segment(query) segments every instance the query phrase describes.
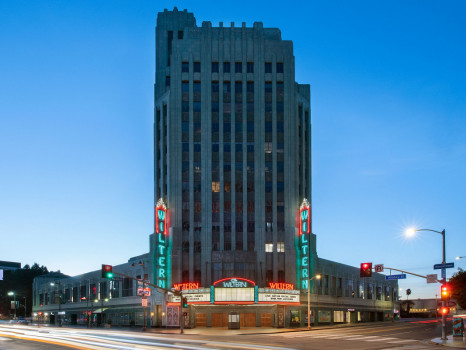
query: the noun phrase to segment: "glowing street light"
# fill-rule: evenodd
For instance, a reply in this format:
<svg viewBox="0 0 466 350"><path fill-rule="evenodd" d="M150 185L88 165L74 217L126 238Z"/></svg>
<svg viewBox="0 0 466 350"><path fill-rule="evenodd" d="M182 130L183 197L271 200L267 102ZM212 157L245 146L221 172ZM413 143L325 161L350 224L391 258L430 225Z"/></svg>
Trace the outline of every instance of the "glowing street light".
<svg viewBox="0 0 466 350"><path fill-rule="evenodd" d="M15 306L14 308L15 312L14 316L15 320L17 315L16 312L16 293L12 291L8 292L9 297L10 296L13 296L14 300L14 306Z"/></svg>
<svg viewBox="0 0 466 350"><path fill-rule="evenodd" d="M405 231L405 235L408 237L412 237L417 233L415 232L424 231L428 231L440 234L442 235L442 265L446 265L445 252L445 229L441 230L443 231L438 231L430 229L423 229L409 228ZM446 314L442 312L442 335L441 339L446 341ZM446 278L444 276L442 279L443 286L446 282ZM442 301L442 305L444 309L445 307L445 301Z"/></svg>
<svg viewBox="0 0 466 350"><path fill-rule="evenodd" d="M309 277L308 284L308 291L307 295L308 313L308 330L312 329L311 328L310 323L310 281L314 279L319 279L321 278L321 274L318 274L314 276L310 278Z"/></svg>

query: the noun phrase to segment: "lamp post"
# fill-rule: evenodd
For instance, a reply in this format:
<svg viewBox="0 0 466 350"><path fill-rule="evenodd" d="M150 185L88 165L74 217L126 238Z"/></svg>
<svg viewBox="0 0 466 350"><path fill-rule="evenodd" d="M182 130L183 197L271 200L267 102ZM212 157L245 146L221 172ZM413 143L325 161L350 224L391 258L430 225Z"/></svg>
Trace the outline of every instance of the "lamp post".
<svg viewBox="0 0 466 350"><path fill-rule="evenodd" d="M57 319L58 327L60 327L62 326L61 321L61 304L62 300L61 291L61 285L59 281L54 281L56 282L51 282L50 285L53 286L57 285L58 287L58 293L59 299L58 308L58 312Z"/></svg>
<svg viewBox="0 0 466 350"><path fill-rule="evenodd" d="M321 278L321 275L319 274L316 275L308 279L308 283L307 300L307 304L308 326L308 330L312 329L311 328L310 323L310 283L314 278L319 279Z"/></svg>
<svg viewBox="0 0 466 350"><path fill-rule="evenodd" d="M16 311L16 293L12 291L10 292L8 292L9 297L10 296L13 296L14 300L14 310L15 310L14 314L14 318L15 320L17 316Z"/></svg>
<svg viewBox="0 0 466 350"><path fill-rule="evenodd" d="M145 265L144 261L139 261L137 265L142 266L143 272L142 279L143 287L143 291L141 297L143 308L143 331L145 331L147 330L146 323L146 300L143 299L147 299L145 293L146 293L145 288L146 283L145 276ZM133 262L132 266L134 267L135 265Z"/></svg>
<svg viewBox="0 0 466 350"><path fill-rule="evenodd" d="M466 258L466 256L459 256L454 259L458 260L461 259Z"/></svg>
<svg viewBox="0 0 466 350"><path fill-rule="evenodd" d="M445 250L445 229L441 230L443 231L438 231L430 229L416 229L412 228L407 230L406 229L406 234L409 238L409 236L414 236L416 232L423 231L427 231L437 233L441 235L442 235L442 265L446 265ZM442 312L442 335L441 339L446 341L446 314ZM442 284L446 284L446 277L443 277L442 280ZM442 307L443 309L446 305L445 301L442 301ZM443 276L445 276L444 272L442 268L442 272Z"/></svg>

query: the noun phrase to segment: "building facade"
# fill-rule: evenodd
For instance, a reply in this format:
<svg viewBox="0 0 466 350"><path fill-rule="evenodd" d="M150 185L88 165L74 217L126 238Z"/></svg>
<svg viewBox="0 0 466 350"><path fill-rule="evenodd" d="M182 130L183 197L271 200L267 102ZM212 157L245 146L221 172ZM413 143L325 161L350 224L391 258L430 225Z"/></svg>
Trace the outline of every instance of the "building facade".
<svg viewBox="0 0 466 350"><path fill-rule="evenodd" d="M295 241L297 212L303 198L311 198L311 155L310 86L297 84L295 80L292 41L281 40L280 29L266 28L259 21L252 27L240 26L224 27L222 23L216 28L206 21L199 28L192 13L176 10L159 13L156 32L156 66L154 135L155 151L155 199L163 198L168 208L171 274L167 285L191 281L206 285L223 278L233 276L255 280L262 287L269 282L292 282L296 280L296 265L284 262L296 259Z"/></svg>
<svg viewBox="0 0 466 350"><path fill-rule="evenodd" d="M154 95L154 166L155 230L153 250L154 258L154 283L163 290L175 287L183 289L190 303L185 322L189 326L207 326L224 325L229 312L238 312L244 325L301 325L307 315L307 290L311 291L315 322L352 321L383 319L392 314L397 296L396 283L385 282L383 275L374 275L373 280L359 279L358 269L319 259L315 249L316 237L312 233L312 206L310 85L296 83L292 41L281 39L281 31L276 28L265 28L261 22L254 23L252 27L231 25L214 27L207 21L198 26L192 13L175 9L158 13L156 32L156 69ZM179 315L179 297L168 294L164 301L171 314ZM324 275L319 283L312 279L318 272Z"/></svg>
<svg viewBox="0 0 466 350"><path fill-rule="evenodd" d="M105 325L122 326L142 326L144 322L144 312L146 316L146 325L150 327L161 323L161 312L160 307L162 303L161 294L156 291L147 297L147 306L145 311L142 305L142 298L139 292L143 285L134 279L149 281L149 276L152 275L152 260L147 252L146 254L130 258L126 263L113 266L114 277L111 279L103 278L101 270L92 271L76 276L71 277L58 272L52 272L35 278L33 284L33 311L32 315L35 322L46 323L58 325L78 325L99 326Z"/></svg>
<svg viewBox="0 0 466 350"><path fill-rule="evenodd" d="M398 305L398 286L396 281L386 281L382 273L361 279L358 268L319 258L316 249L316 237L312 232L312 208L310 86L296 83L292 41L282 40L279 28L266 28L258 21L251 27L234 25L213 27L209 21L197 26L193 13L175 10L158 13L156 32L156 69L154 93L154 233L149 237L150 252L113 267L116 274L113 279L102 279L99 270L75 277L63 277L51 287L52 276L39 276L34 283L34 316L53 323L50 316L60 312L66 322L79 323L93 321L122 325L143 325L142 297L137 295L139 281L150 279L154 287L148 305L150 318L146 324L153 326L179 326L182 321L186 327L226 327L231 320L236 320L240 327L296 327L308 325L308 308L312 323L350 323L392 319ZM137 271L141 259L147 268L143 273ZM183 302L176 290L182 291L188 307Z"/></svg>

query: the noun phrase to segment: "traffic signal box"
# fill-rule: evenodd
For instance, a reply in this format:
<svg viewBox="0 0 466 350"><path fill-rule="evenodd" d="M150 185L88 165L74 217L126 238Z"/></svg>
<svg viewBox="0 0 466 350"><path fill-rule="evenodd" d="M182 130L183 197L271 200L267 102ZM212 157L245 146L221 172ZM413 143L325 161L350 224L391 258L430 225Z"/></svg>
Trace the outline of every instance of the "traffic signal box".
<svg viewBox="0 0 466 350"><path fill-rule="evenodd" d="M183 297L183 308L187 308L188 306L188 302L186 297Z"/></svg>
<svg viewBox="0 0 466 350"><path fill-rule="evenodd" d="M113 278L114 275L112 269L113 268L112 265L108 265L102 264L102 278L106 278L110 279Z"/></svg>
<svg viewBox="0 0 466 350"><path fill-rule="evenodd" d="M372 275L372 263L361 263L360 268L360 277L371 277Z"/></svg>
<svg viewBox="0 0 466 350"><path fill-rule="evenodd" d="M451 287L447 284L443 284L441 287L441 300L446 301L450 300L451 294Z"/></svg>

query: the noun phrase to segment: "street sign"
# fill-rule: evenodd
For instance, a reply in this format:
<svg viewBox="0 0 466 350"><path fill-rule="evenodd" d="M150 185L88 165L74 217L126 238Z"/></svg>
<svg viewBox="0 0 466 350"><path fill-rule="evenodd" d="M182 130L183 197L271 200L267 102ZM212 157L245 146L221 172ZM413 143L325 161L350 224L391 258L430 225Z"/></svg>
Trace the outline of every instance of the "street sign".
<svg viewBox="0 0 466 350"><path fill-rule="evenodd" d="M446 306L451 307L455 307L456 306L456 302L454 301L448 301Z"/></svg>
<svg viewBox="0 0 466 350"><path fill-rule="evenodd" d="M149 299L145 298L140 299L142 300L141 306L146 307L148 306L148 300Z"/></svg>
<svg viewBox="0 0 466 350"><path fill-rule="evenodd" d="M445 279L446 277L446 270L447 269L443 268L442 267L441 272L442 279Z"/></svg>
<svg viewBox="0 0 466 350"><path fill-rule="evenodd" d="M385 276L385 280L391 280L406 279L406 274L398 274L396 275L391 275Z"/></svg>
<svg viewBox="0 0 466 350"><path fill-rule="evenodd" d="M428 278L426 279L427 283L436 283L437 281L437 274L430 274L426 276Z"/></svg>
<svg viewBox="0 0 466 350"><path fill-rule="evenodd" d="M384 271L384 266L383 264L379 264L374 266L374 271L379 273Z"/></svg>
<svg viewBox="0 0 466 350"><path fill-rule="evenodd" d="M454 264L453 262L451 263L439 264L435 264L433 268L436 269L437 269L454 268Z"/></svg>
<svg viewBox="0 0 466 350"><path fill-rule="evenodd" d="M151 295L151 291L150 287L146 287L144 290L142 287L139 287L137 290L137 295L140 296L149 296Z"/></svg>

